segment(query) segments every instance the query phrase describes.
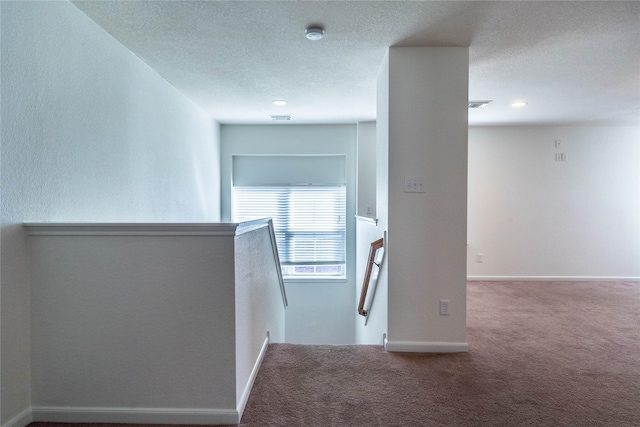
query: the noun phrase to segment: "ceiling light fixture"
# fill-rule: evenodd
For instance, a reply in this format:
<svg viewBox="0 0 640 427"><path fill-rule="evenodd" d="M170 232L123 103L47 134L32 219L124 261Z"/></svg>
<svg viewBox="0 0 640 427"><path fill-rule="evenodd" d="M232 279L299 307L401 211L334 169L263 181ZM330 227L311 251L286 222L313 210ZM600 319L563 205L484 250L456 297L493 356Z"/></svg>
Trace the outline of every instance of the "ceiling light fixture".
<svg viewBox="0 0 640 427"><path fill-rule="evenodd" d="M305 29L305 34L307 39L314 41L316 41L322 39L324 35L324 30L322 27L316 26L310 26Z"/></svg>
<svg viewBox="0 0 640 427"><path fill-rule="evenodd" d="M287 105L287 101L285 100L273 100L272 103L273 104L277 106L282 106Z"/></svg>
<svg viewBox="0 0 640 427"><path fill-rule="evenodd" d="M510 105L513 107L519 108L522 107L524 107L529 104L528 103L523 101L516 101L518 102L514 102Z"/></svg>
<svg viewBox="0 0 640 427"><path fill-rule="evenodd" d="M487 106L487 105L493 101L490 100L479 100L475 101L469 101L468 104L468 108L472 109L483 108Z"/></svg>

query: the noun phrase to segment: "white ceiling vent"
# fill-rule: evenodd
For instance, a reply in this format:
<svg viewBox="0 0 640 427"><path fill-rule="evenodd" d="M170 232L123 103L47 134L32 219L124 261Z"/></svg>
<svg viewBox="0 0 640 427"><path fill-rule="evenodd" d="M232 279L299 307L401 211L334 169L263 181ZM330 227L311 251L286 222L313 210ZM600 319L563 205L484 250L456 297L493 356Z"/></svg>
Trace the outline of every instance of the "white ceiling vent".
<svg viewBox="0 0 640 427"><path fill-rule="evenodd" d="M489 100L480 100L478 101L469 101L468 106L468 108L483 108L493 101Z"/></svg>
<svg viewBox="0 0 640 427"><path fill-rule="evenodd" d="M271 119L275 121L287 121L291 120L291 116L289 115L270 115Z"/></svg>

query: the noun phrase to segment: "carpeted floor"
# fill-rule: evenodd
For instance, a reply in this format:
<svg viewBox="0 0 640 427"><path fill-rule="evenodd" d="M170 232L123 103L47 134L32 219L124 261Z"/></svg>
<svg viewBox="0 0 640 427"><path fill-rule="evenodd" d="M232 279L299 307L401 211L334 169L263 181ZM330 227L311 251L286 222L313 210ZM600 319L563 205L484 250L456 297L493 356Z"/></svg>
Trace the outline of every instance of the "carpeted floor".
<svg viewBox="0 0 640 427"><path fill-rule="evenodd" d="M589 282L534 282L504 283L472 282L468 289L468 332L469 354L423 356L387 353L375 346L312 346L274 345L269 348L243 417L241 426L620 426L640 426L640 284Z"/></svg>
<svg viewBox="0 0 640 427"><path fill-rule="evenodd" d="M256 381L241 423L244 427L308 426L640 426L640 283L577 282L471 282L468 288L468 339L470 354L416 355L386 353L380 346L304 346L276 344L270 346ZM49 423L33 423L32 427L51 427Z"/></svg>

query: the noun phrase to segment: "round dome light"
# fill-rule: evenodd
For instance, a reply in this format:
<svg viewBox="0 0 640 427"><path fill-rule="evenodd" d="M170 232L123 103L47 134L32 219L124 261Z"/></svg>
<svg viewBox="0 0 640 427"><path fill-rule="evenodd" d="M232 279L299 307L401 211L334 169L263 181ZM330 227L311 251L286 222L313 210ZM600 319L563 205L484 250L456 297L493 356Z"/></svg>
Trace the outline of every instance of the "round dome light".
<svg viewBox="0 0 640 427"><path fill-rule="evenodd" d="M310 40L315 41L322 39L324 35L324 29L321 27L315 26L311 26L307 28L306 28L305 32L306 38Z"/></svg>

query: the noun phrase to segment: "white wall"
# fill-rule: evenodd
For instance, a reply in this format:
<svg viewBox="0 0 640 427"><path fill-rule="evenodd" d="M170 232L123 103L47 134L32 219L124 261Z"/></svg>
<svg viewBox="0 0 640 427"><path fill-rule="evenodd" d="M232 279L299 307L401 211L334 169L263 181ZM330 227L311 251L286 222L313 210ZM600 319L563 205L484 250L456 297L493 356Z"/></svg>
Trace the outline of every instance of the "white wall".
<svg viewBox="0 0 640 427"><path fill-rule="evenodd" d="M237 236L235 242L235 327L236 387L236 406L242 410L248 398L254 377L257 373L256 362L266 350L265 341L268 333L270 343L285 343L285 303L281 291L278 272L268 227L263 227Z"/></svg>
<svg viewBox="0 0 640 427"><path fill-rule="evenodd" d="M186 224L62 225L28 225L31 285L32 412L34 421L58 422L170 424L226 424L239 422L268 342L284 342L284 305L268 223L233 224Z"/></svg>
<svg viewBox="0 0 640 427"><path fill-rule="evenodd" d="M218 124L187 100L157 74L68 2L1 2L2 120L1 176L2 180L1 327L1 363L0 423L5 424L21 414L30 405L29 294L25 236L19 223L27 221L219 221L219 133Z"/></svg>
<svg viewBox="0 0 640 427"><path fill-rule="evenodd" d="M263 125L259 126L223 125L221 129L221 194L222 216L223 220L231 220L231 196L232 156L237 155L346 155L347 161L347 281L297 282L287 281L287 293L289 305L286 311L285 341L291 343L318 344L345 344L354 342L354 329L353 314L356 310L355 293L355 191L356 125Z"/></svg>
<svg viewBox="0 0 640 427"><path fill-rule="evenodd" d="M632 127L471 127L469 133L469 164L468 273L471 278L640 278L640 129ZM567 153L567 162L555 162L555 153ZM482 263L476 262L476 254L482 254ZM556 140L562 141L557 149Z"/></svg>
<svg viewBox="0 0 640 427"><path fill-rule="evenodd" d="M391 47L388 56L388 114L378 111L378 127L388 132L388 233L386 265L388 269L388 348L407 351L466 351L466 276L467 148L468 48L399 48ZM404 193L404 180L408 175L424 178L424 193ZM439 315L439 302L442 298L450 301L450 315Z"/></svg>
<svg viewBox="0 0 640 427"><path fill-rule="evenodd" d="M357 182L358 180L357 197L357 215L364 216L372 218L376 218L376 122L362 122L357 124L358 139Z"/></svg>
<svg viewBox="0 0 640 427"><path fill-rule="evenodd" d="M358 123L358 212L359 218L356 222L356 301L359 302L371 243L384 236L385 227L380 226L380 219L376 218L378 182L377 165L377 147L376 126L375 122ZM367 318L355 313L355 343L360 344L382 344L382 338L387 329L387 279L385 275L386 268L384 266L373 289L368 290L374 298ZM367 206L371 206L371 213L367 213ZM384 153L383 158L388 160L388 153ZM384 90L378 92L378 97L384 94ZM369 221L374 218L377 222ZM386 208L381 211L386 213Z"/></svg>
<svg viewBox="0 0 640 427"><path fill-rule="evenodd" d="M214 417L224 410L231 419L236 411L234 230L220 235L209 236L187 231L182 236L177 226L168 231L148 232L130 226L131 230L120 230L29 236L31 283L32 403L35 421L66 422L135 422L152 423L175 422L187 424L202 417L213 425L219 422Z"/></svg>
<svg viewBox="0 0 640 427"><path fill-rule="evenodd" d="M356 313L355 316L355 344L379 345L383 345L383 335L387 330L388 309L387 304L388 299L387 294L388 290L386 277L382 278L386 269L386 265L383 259L383 264L376 281L370 283L367 295L371 295L372 303L366 318ZM359 219L356 223L357 231L357 242L356 255L357 263L356 278L357 282L356 291L356 301L359 302L365 274L368 263L368 256L372 242L384 236L384 231L374 223L364 220Z"/></svg>
<svg viewBox="0 0 640 427"><path fill-rule="evenodd" d="M358 221L357 228L357 252L358 272L357 277L358 283L356 295L360 292L370 245L375 240L383 236L388 229L389 217L389 208L388 204L389 196L389 52L386 53L377 75L377 121L375 127L375 164L376 180L375 191L377 224L373 225L363 221ZM388 309L389 293L388 256L387 252L377 279L375 295L367 322L355 312L356 344L381 344L388 330ZM388 242L384 241L385 251L388 251Z"/></svg>

